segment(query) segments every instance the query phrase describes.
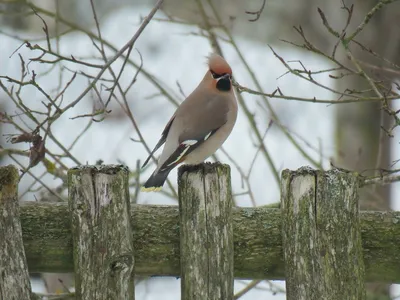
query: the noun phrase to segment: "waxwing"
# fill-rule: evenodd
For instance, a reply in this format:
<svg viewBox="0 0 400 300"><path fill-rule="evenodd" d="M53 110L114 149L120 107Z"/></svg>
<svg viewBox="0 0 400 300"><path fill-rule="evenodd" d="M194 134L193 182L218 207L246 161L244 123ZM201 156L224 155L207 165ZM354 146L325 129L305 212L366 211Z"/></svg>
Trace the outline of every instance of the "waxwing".
<svg viewBox="0 0 400 300"><path fill-rule="evenodd" d="M169 121L163 131L160 140L144 163L142 167L146 165L153 154L165 143L164 148L158 162L157 167L153 173L143 186L141 191L159 191L166 180L169 173L174 167L183 162L187 164L198 164L202 162L218 150L230 134L236 121L237 115L237 101L232 86L232 70L228 63L220 56L216 54L211 54L208 59L208 70L200 83L194 91L183 101Z"/></svg>

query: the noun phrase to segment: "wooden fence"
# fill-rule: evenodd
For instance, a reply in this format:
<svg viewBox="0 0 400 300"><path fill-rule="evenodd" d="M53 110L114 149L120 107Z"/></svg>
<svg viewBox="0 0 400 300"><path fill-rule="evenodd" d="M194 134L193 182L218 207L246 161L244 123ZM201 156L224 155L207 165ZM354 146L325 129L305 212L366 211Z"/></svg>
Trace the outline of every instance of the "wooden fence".
<svg viewBox="0 0 400 300"><path fill-rule="evenodd" d="M71 169L68 174L69 203L17 202L18 171L12 165L0 169L0 299L15 300L32 299L28 272L75 272L76 299L134 299L133 276L163 275L181 276L181 298L186 300L233 299L233 278L274 279L285 279L288 300L339 299L365 299L364 281L400 283L400 212L358 212L358 179L351 174L334 170L325 172L302 168L296 171L284 171L282 175L281 196L281 208L232 208L229 166L218 164L205 164L199 167L182 166L179 171L179 206L131 205L129 199L128 170L122 166L85 166Z"/></svg>

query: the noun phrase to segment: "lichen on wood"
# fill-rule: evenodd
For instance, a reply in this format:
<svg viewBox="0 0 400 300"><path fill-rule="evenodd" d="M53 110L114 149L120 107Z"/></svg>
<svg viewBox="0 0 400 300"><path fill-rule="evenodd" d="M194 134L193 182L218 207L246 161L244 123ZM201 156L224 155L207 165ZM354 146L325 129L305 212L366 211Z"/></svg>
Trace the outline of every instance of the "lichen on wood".
<svg viewBox="0 0 400 300"><path fill-rule="evenodd" d="M201 300L205 299L212 300L222 299L227 300L233 299L233 282L234 278L233 269L234 254L233 247L232 202L230 179L230 166L217 164L204 164L196 166L184 166L180 168L179 173L180 242L181 274L181 297L185 300Z"/></svg>
<svg viewBox="0 0 400 300"><path fill-rule="evenodd" d="M354 175L336 170L331 170L327 172L317 171L307 168L302 168L296 171L284 170L283 175L281 195L282 209L282 236L285 262L287 295L288 300L312 300L327 299L338 300L347 299L352 300L365 299L365 273L361 237L361 229L359 217L358 190L358 180Z"/></svg>
<svg viewBox="0 0 400 300"><path fill-rule="evenodd" d="M34 299L31 288L27 264L22 237L22 232L19 213L18 196L17 197L19 177L18 171L14 166L10 165L4 167L0 167L0 299L15 300L29 300Z"/></svg>
<svg viewBox="0 0 400 300"><path fill-rule="evenodd" d="M282 223L282 215L280 209L262 207L250 208L233 207L234 260L234 272L235 278L273 279L280 280L285 279L281 229ZM72 249L71 222L67 204L61 203L43 203L31 201L21 203L21 219L23 239L29 268L31 272L73 272ZM131 224L133 231L132 235L135 251L135 274L141 276L180 276L179 237L179 211L178 206L157 205L141 205L133 204L131 210ZM392 211L382 212L364 211L360 213L363 251L366 274L366 281L378 281L392 283L400 283L400 253L399 249L400 241L400 212Z"/></svg>
<svg viewBox="0 0 400 300"><path fill-rule="evenodd" d="M126 167L119 166L86 166L70 169L68 173L69 195L69 204L71 215L73 250L76 285L75 283L77 297L84 300L96 299L100 300L119 299L134 299L134 287L133 282L134 262L132 234L131 227L128 178L129 172Z"/></svg>

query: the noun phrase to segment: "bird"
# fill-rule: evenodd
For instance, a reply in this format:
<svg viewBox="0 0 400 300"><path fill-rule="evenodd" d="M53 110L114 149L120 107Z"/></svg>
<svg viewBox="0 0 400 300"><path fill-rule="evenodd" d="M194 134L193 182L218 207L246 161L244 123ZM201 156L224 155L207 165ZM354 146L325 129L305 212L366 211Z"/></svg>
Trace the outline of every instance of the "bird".
<svg viewBox="0 0 400 300"><path fill-rule="evenodd" d="M236 97L232 85L232 70L230 66L222 56L212 53L208 58L208 68L201 82L187 98L183 101L169 120L161 134L160 139L144 163L142 168L146 166L153 154L165 143L162 153L159 159L155 170L142 187L141 190L145 192L156 191L160 191L170 172L173 168L182 163L193 165L200 164L219 149L231 133L236 121L238 108Z"/></svg>

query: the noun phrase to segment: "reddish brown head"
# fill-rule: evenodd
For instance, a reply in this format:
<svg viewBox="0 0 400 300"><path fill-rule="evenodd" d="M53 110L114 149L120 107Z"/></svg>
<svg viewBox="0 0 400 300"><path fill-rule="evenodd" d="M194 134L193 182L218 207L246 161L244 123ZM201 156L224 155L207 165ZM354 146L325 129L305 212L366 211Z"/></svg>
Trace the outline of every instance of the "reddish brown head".
<svg viewBox="0 0 400 300"><path fill-rule="evenodd" d="M220 56L216 54L211 54L208 58L208 62L209 70L206 74L205 78L206 86L207 86L220 92L230 92L232 89L232 70L228 63Z"/></svg>
<svg viewBox="0 0 400 300"><path fill-rule="evenodd" d="M232 75L232 70L228 63L226 62L224 58L217 54L212 53L208 58L208 63L209 69L210 71L215 73L218 75L222 75L227 74Z"/></svg>

